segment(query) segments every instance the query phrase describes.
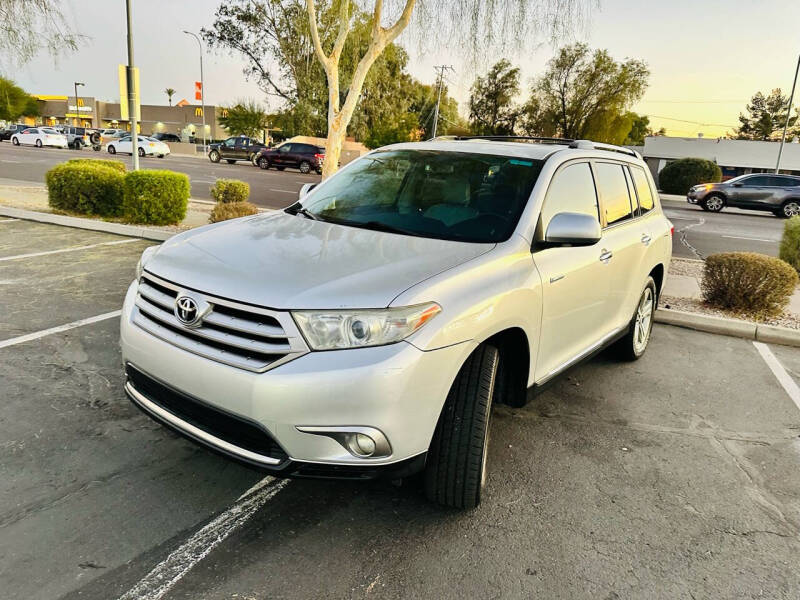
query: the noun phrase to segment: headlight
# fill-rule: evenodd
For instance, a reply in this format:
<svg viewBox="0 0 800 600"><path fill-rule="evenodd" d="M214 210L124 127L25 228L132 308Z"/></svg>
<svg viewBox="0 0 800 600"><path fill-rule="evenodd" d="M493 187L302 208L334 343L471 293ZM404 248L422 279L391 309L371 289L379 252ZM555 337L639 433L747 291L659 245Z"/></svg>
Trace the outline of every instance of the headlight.
<svg viewBox="0 0 800 600"><path fill-rule="evenodd" d="M141 279L143 273L144 267L147 263L152 257L160 246L151 246L144 250L136 266L136 280Z"/></svg>
<svg viewBox="0 0 800 600"><path fill-rule="evenodd" d="M292 313L297 324L312 349L323 350L364 347L391 344L401 341L419 329L441 311L441 307L435 303L429 303L414 306L374 310L370 309L349 311L298 311Z"/></svg>

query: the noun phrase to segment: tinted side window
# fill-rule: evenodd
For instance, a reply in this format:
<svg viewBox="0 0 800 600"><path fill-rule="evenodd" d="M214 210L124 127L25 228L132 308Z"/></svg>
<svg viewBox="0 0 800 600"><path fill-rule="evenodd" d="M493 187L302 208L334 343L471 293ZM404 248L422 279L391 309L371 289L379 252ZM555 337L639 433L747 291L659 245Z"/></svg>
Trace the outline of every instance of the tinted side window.
<svg viewBox="0 0 800 600"><path fill-rule="evenodd" d="M746 179L742 182L744 186L750 187L765 186L770 185L769 180L770 178L766 176L755 176Z"/></svg>
<svg viewBox="0 0 800 600"><path fill-rule="evenodd" d="M597 185L599 194L602 199L606 222L606 226L610 226L628 219L632 218L631 201L622 165L610 163L596 163Z"/></svg>
<svg viewBox="0 0 800 600"><path fill-rule="evenodd" d="M636 167L631 167L630 172L632 176L641 212L643 214L654 208L654 198L650 187L649 182L643 169Z"/></svg>
<svg viewBox="0 0 800 600"><path fill-rule="evenodd" d="M549 186L541 213L539 237L543 238L552 217L560 212L570 212L588 214L599 218L597 198L594 180L589 163L584 162L571 164L557 172Z"/></svg>

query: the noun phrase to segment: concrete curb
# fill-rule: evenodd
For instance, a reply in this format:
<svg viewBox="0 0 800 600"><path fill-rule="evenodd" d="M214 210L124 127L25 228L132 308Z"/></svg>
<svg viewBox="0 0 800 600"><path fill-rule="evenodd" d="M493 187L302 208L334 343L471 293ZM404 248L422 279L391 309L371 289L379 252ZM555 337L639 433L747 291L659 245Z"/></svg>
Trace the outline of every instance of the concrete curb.
<svg viewBox="0 0 800 600"><path fill-rule="evenodd" d="M761 342L800 347L800 330L750 322L733 319L669 309L658 309L655 314L655 322L711 333L743 338Z"/></svg>
<svg viewBox="0 0 800 600"><path fill-rule="evenodd" d="M90 219L27 210L9 207L0 206L0 212L1 216L71 227L151 240L156 241L163 241L178 233L158 230L139 226L122 224Z"/></svg>

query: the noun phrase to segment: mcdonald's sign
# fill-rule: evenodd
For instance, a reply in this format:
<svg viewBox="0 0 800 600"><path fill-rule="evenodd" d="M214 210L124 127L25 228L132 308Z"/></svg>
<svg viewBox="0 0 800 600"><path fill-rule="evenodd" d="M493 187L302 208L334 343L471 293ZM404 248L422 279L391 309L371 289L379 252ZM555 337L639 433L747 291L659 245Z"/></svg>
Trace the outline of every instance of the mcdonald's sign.
<svg viewBox="0 0 800 600"><path fill-rule="evenodd" d="M83 107L84 105L84 99L82 98L77 98L77 106L79 107Z"/></svg>
<svg viewBox="0 0 800 600"><path fill-rule="evenodd" d="M203 115L203 111L201 107L195 107L195 116L200 117L204 116Z"/></svg>

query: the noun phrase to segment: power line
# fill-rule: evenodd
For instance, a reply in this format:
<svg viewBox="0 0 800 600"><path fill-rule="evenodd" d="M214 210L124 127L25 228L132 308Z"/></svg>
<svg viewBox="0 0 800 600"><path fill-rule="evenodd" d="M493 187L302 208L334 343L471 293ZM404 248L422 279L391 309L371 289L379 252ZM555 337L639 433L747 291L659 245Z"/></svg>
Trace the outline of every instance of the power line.
<svg viewBox="0 0 800 600"><path fill-rule="evenodd" d="M667 120L679 122L694 124L702 126L727 127L738 127L738 125L726 124L711 123L707 123L689 120L675 118L663 116L658 115L646 114L647 117Z"/></svg>

